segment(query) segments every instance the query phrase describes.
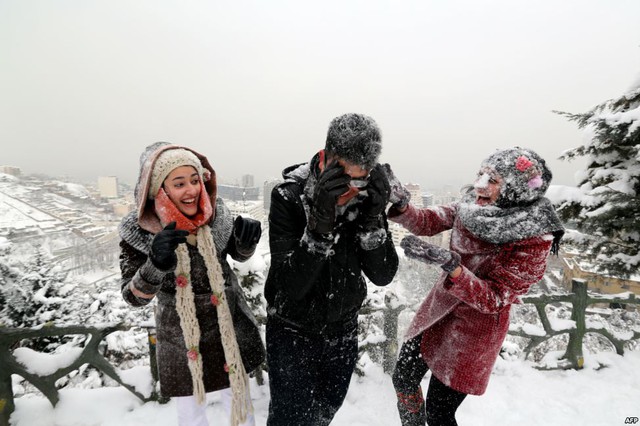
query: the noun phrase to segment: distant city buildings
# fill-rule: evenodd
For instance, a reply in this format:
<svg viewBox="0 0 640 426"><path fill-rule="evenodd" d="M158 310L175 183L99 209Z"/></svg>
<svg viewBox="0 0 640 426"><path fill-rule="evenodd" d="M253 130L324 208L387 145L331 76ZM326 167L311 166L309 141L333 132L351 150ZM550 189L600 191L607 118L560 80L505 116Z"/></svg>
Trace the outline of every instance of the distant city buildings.
<svg viewBox="0 0 640 426"><path fill-rule="evenodd" d="M255 186L254 181L254 176L251 174L246 174L241 177L241 185L231 185L218 182L217 186L218 196L226 200L237 201L257 201L260 197L260 188Z"/></svg>
<svg viewBox="0 0 640 426"><path fill-rule="evenodd" d="M226 200L230 200L237 201L247 200L254 201L259 199L260 192L260 188L256 187L244 187L233 185L218 184L217 187L218 192L218 196Z"/></svg>
<svg viewBox="0 0 640 426"><path fill-rule="evenodd" d="M571 291L573 279L579 279L586 280L591 291L602 294L617 294L627 292L631 292L636 295L640 295L640 274L634 274L628 277L622 277L598 271L593 265L582 261L579 256L581 253L563 249L560 254L560 267L561 281L564 288ZM549 256L550 261L555 256ZM556 257L555 262L559 261Z"/></svg>
<svg viewBox="0 0 640 426"><path fill-rule="evenodd" d="M258 220L264 223L266 219L266 215L261 201L235 201L225 200L225 204L230 211L233 217L238 216L236 215L248 216L256 220Z"/></svg>
<svg viewBox="0 0 640 426"><path fill-rule="evenodd" d="M17 179L30 181L30 189L28 194L21 194L20 199L28 204L28 207L20 207L20 213L29 216L38 211L47 215L45 220L33 221L27 219L0 224L0 234L16 236L20 234L24 236L31 233L38 235L46 228L46 232L71 230L74 234L90 240L102 237L105 233L105 226L101 223L105 218L110 233L113 225L110 221L118 221L136 208L132 188L122 184L116 176L101 176L97 178L97 185L84 186L30 175ZM217 195L224 199L232 214L249 216L267 225L272 191L283 180L279 179L270 179L263 182L262 186L256 186L254 175L246 174L233 184L217 183ZM450 187L435 191L423 192L419 184L409 183L405 185L411 194L412 204L419 208L426 206L450 203L460 197ZM93 217L89 219L83 211L76 208L69 208L58 202L54 202L56 195L78 202L82 201ZM410 233L396 223L390 223L390 229L395 244L399 245L401 240ZM432 237L421 237L437 245L447 246L448 232ZM8 210L18 208L18 204L10 207L8 203L14 203L8 190L10 183L6 181L2 201ZM0 166L0 172L14 177L23 175L20 168L9 166Z"/></svg>
<svg viewBox="0 0 640 426"><path fill-rule="evenodd" d="M224 200L232 215L233 216L241 215L250 217L257 220L264 222L266 216L260 196L260 188L255 186L254 176L250 174L241 175L241 186L218 183L217 188L217 195Z"/></svg>
<svg viewBox="0 0 640 426"><path fill-rule="evenodd" d="M276 185L282 182L282 180L269 180L264 182L263 191L263 203L265 212L268 212L270 209L271 194Z"/></svg>
<svg viewBox="0 0 640 426"><path fill-rule="evenodd" d="M414 207L421 208L433 205L436 197L432 194L422 193L421 188L419 184L413 184L409 183L404 185L411 195L411 203ZM406 236L410 235L411 233L399 224L390 221L389 225L389 229L392 235L394 244L398 247L402 239ZM450 231L446 231L431 237L422 236L421 238L433 244L444 247L448 245Z"/></svg>
<svg viewBox="0 0 640 426"><path fill-rule="evenodd" d="M41 179L31 176L12 182L0 182L0 235L10 240L26 243L32 240L42 240L43 236L54 238L74 236L85 242L94 241L101 238L113 238L119 220L110 211L110 205L92 197L89 191L82 185Z"/></svg>
<svg viewBox="0 0 640 426"><path fill-rule="evenodd" d="M409 183L405 185L405 188L410 192L411 196L411 201L414 206L419 207L423 207L423 203L421 191L420 186L419 184L415 184Z"/></svg>
<svg viewBox="0 0 640 426"><path fill-rule="evenodd" d="M2 173L10 175L17 177L21 176L21 169L18 167L10 166L6 165L2 165L1 167L0 165L0 173Z"/></svg>
<svg viewBox="0 0 640 426"><path fill-rule="evenodd" d="M451 185L446 185L438 191L434 193L434 197L433 202L436 205L445 205L459 200L461 195L460 188L456 188Z"/></svg>
<svg viewBox="0 0 640 426"><path fill-rule="evenodd" d="M254 187L254 176L250 174L246 174L241 177L242 185L242 187Z"/></svg>
<svg viewBox="0 0 640 426"><path fill-rule="evenodd" d="M98 190L100 198L118 198L118 182L117 177L113 176L102 176L98 178Z"/></svg>
<svg viewBox="0 0 640 426"><path fill-rule="evenodd" d="M96 196L106 202L116 217L121 218L125 216L135 208L135 203L130 189L125 185L121 185L116 176L102 176L98 178L97 192Z"/></svg>
<svg viewBox="0 0 640 426"><path fill-rule="evenodd" d="M124 217L134 209L134 204L132 203L116 203L112 204L114 214L118 217Z"/></svg>

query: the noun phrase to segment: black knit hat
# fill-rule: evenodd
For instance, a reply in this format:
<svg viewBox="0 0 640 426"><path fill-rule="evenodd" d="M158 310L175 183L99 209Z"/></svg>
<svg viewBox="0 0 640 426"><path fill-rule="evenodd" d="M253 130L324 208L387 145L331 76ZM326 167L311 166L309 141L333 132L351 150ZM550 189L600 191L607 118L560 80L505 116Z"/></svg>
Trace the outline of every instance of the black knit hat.
<svg viewBox="0 0 640 426"><path fill-rule="evenodd" d="M335 118L331 122L328 130L325 149L328 153L334 154L351 163L359 165L368 170L372 169L376 164L381 151L381 134L377 124L372 118L362 114L348 113Z"/></svg>

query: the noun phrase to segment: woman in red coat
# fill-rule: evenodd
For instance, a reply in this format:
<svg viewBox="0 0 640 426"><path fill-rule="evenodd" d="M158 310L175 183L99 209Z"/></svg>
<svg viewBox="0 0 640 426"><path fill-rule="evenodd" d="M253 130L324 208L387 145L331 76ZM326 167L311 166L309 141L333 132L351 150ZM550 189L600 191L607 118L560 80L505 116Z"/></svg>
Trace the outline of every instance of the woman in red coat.
<svg viewBox="0 0 640 426"><path fill-rule="evenodd" d="M496 152L482 162L476 181L458 203L439 207L418 209L408 203L408 197L389 169L394 188L389 218L402 225L416 235L431 236L451 229L450 250L432 245L413 235L405 238L401 244L407 256L429 263L440 265L444 272L422 304L410 326L400 353L393 379L398 398L398 407L403 425L456 425L455 412L467 394L480 395L485 392L491 372L509 327L510 306L544 275L549 250L556 253L563 228L549 200L544 196L552 176L543 159L530 150L517 147ZM420 383L429 369L432 373L425 404Z"/></svg>

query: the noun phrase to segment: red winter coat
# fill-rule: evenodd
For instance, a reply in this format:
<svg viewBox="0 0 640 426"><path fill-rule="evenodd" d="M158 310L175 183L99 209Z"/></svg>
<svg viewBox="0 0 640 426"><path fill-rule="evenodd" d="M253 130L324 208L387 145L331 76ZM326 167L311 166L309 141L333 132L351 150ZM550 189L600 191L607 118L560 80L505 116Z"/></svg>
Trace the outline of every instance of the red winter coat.
<svg viewBox="0 0 640 426"><path fill-rule="evenodd" d="M499 245L486 242L476 237L464 228L457 216L457 204L433 208L417 209L410 205L403 214L390 212L389 218L402 225L416 235L431 236L452 228L450 249L461 255L462 273L454 279L444 272L420 307L405 337L410 339L424 332L422 343L422 354L431 371L441 382L458 391L479 396L485 392L493 366L497 358L508 329L511 303L519 303L518 297L526 293L530 287L542 278L546 268L546 261L553 238L548 234Z"/></svg>

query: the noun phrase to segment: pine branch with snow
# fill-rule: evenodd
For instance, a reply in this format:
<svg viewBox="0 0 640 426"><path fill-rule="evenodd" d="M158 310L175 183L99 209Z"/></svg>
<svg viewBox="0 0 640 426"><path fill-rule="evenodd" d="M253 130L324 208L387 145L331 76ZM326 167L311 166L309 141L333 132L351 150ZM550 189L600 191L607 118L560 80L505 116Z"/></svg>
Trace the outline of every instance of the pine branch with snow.
<svg viewBox="0 0 640 426"><path fill-rule="evenodd" d="M577 230L586 236L573 243L581 249L584 258L601 272L624 277L628 277L636 273L640 266L640 79L621 97L607 101L582 114L556 112L577 123L578 127L585 130L586 141L583 145L564 152L560 158L568 160L578 157L587 157L587 167L578 175L580 196L560 203L557 209L563 219L576 226Z"/></svg>

